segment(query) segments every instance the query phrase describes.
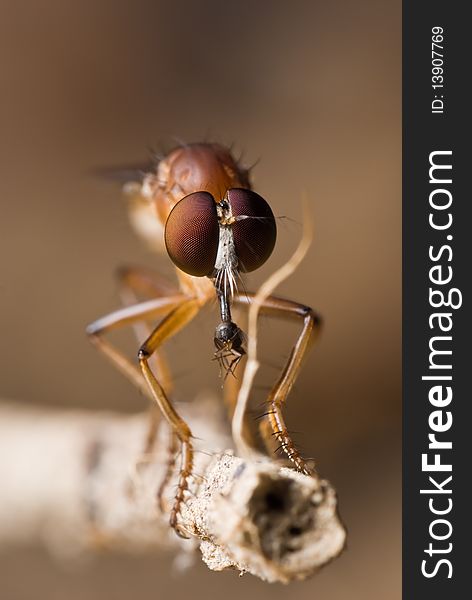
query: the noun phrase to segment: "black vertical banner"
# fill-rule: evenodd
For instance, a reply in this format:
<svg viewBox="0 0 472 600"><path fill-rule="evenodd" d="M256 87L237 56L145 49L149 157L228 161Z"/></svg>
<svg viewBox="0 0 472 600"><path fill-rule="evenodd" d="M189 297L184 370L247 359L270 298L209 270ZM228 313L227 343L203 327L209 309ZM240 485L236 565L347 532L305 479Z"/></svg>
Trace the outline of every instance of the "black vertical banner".
<svg viewBox="0 0 472 600"><path fill-rule="evenodd" d="M472 420L467 409L472 402L469 380L472 376L472 359L469 339L472 335L470 308L472 268L472 230L471 203L472 157L469 149L471 104L466 89L470 89L471 25L466 15L467 3L411 0L403 3L403 341L404 392L403 597L408 600L472 598L467 582L472 572L469 538L472 534L469 487L472 482Z"/></svg>

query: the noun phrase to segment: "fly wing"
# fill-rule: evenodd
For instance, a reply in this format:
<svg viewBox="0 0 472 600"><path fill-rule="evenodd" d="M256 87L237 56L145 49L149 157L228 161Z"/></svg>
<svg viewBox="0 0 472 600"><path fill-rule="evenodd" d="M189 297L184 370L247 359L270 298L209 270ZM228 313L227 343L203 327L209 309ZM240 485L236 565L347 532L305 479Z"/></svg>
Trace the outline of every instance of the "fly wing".
<svg viewBox="0 0 472 600"><path fill-rule="evenodd" d="M151 161L118 167L99 167L92 169L90 173L94 177L104 180L121 184L125 184L129 182L135 182L142 183L146 175L151 172L155 172L157 167L157 160L155 161Z"/></svg>

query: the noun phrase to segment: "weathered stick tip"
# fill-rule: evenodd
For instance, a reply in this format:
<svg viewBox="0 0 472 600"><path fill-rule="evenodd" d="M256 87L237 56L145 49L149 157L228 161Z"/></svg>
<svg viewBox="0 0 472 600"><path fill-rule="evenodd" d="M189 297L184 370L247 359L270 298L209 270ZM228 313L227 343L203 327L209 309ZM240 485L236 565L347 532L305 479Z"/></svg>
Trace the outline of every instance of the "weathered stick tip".
<svg viewBox="0 0 472 600"><path fill-rule="evenodd" d="M306 476L282 465L271 458L256 454L251 460L235 456L233 450L220 451L229 447L230 440L216 427L217 417L197 403L185 408L204 441L195 456L195 476L191 480L178 524L191 534L192 540L180 540L170 528L168 507L172 505L178 473L174 473L166 489L164 511L160 511L155 496L166 470L168 429L160 430L154 454L142 457L142 442L147 430L147 415L124 416L92 413L40 411L0 405L0 505L0 545L41 541L58 556L68 558L98 547L143 552L159 549L175 549L184 563L199 545L203 560L211 570L235 569L242 573L250 573L268 582L286 582L307 578L339 554L344 547L346 532L338 516L335 490L328 482L316 476Z"/></svg>
<svg viewBox="0 0 472 600"><path fill-rule="evenodd" d="M191 514L182 516L195 522L195 533L201 538L203 531L212 532L211 538L203 537L200 547L204 562L213 570L232 568L251 573L269 582L288 582L292 580L306 578L339 554L344 548L346 533L337 513L337 503L335 491L328 482L317 477L306 476L267 460L248 462L230 455L216 457L207 471L206 482L197 499L187 505Z"/></svg>

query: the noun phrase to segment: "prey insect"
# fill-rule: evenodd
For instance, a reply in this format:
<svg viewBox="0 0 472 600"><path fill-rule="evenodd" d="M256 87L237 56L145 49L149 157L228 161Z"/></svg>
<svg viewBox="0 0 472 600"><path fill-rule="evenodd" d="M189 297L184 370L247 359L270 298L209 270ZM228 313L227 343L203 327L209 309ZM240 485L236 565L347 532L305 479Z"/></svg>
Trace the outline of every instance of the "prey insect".
<svg viewBox="0 0 472 600"><path fill-rule="evenodd" d="M173 285L144 269L127 267L119 272L124 307L92 323L87 329L90 340L129 380L154 402L160 411L154 411L146 447L147 452L152 448L155 439L159 412L165 417L172 431L170 450L180 449L181 458L177 489L170 515L170 525L181 535L178 524L180 511L193 469L192 433L188 425L177 412L171 400L172 384L168 367L162 353L162 346L194 319L204 305L216 298L221 319L214 332L214 357L225 377L232 375L245 354L245 334L232 319L231 306L247 307L255 294L238 292L238 286L241 275L259 268L271 256L276 240L276 222L269 204L251 188L248 171L238 164L229 150L218 144L198 143L178 147L159 162L154 172L145 174L142 181L126 184L125 192L129 199L129 215L135 230L154 249L166 253L175 265L178 285ZM311 308L295 302L269 296L261 308L261 312L272 316L300 320L302 328L285 366L270 392L267 401L265 440L268 447L275 441L298 471L309 474L311 470L296 448L285 424L282 408L301 367L302 360L319 329L320 319ZM104 334L127 325L133 325L142 340L137 356L137 365L106 338ZM235 406L238 386L234 386L231 405ZM152 320L160 320L153 329L149 329L147 323ZM137 299L144 295L147 299L142 302ZM170 470L175 460L169 460Z"/></svg>

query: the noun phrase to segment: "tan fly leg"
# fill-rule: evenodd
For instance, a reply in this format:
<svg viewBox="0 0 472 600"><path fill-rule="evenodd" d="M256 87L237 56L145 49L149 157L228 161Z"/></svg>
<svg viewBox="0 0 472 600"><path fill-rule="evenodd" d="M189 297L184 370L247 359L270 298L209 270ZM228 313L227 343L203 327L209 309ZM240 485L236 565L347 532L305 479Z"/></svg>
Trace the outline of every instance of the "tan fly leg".
<svg viewBox="0 0 472 600"><path fill-rule="evenodd" d="M154 397L145 380L139 367L135 364L120 350L113 344L103 337L107 332L129 325L144 323L150 319L154 319L167 314L176 306L186 301L187 297L183 295L176 295L164 298L157 298L120 309L96 321L87 327L87 333L94 346L105 355L116 368L142 392L151 402L150 422L145 441L143 456L137 461L136 468L141 464L148 461L156 439L161 413L155 403ZM170 474L165 474L164 479L168 478Z"/></svg>
<svg viewBox="0 0 472 600"><path fill-rule="evenodd" d="M120 286L120 296L124 305L129 306L135 305L142 299L171 296L178 294L176 287L165 279L159 274L149 268L132 266L118 268L116 275ZM146 438L143 453L146 461L152 451L157 435L158 428L162 415L152 398L150 406L150 417L149 428ZM171 374L163 352L156 352L151 365L167 394L171 394L173 389ZM145 320L132 324L139 345L150 335L152 329ZM165 480L170 476L166 473Z"/></svg>
<svg viewBox="0 0 472 600"><path fill-rule="evenodd" d="M267 400L268 408L266 415L272 434L288 458L295 466L298 471L307 474L311 474L311 469L296 448L286 426L282 411L283 405L299 373L303 359L321 326L321 319L311 308L295 302L271 296L264 301L259 312L263 314L292 319L303 320L302 329L292 350L286 364L271 391ZM241 305L248 305L254 297L254 294L236 295L234 302Z"/></svg>
<svg viewBox="0 0 472 600"><path fill-rule="evenodd" d="M163 495L172 475L175 466L177 451L178 453L178 437L172 429L169 433L168 448L168 458L166 467L166 471L158 489L156 494L157 502L161 512L165 512L166 508L164 505Z"/></svg>
<svg viewBox="0 0 472 600"><path fill-rule="evenodd" d="M139 368L114 345L103 337L109 331L168 314L172 309L186 301L187 297L181 294L169 297L155 299L139 303L133 306L124 307L97 320L87 327L86 332L91 342L111 361L113 365L145 395L154 400Z"/></svg>
<svg viewBox="0 0 472 600"><path fill-rule="evenodd" d="M149 360L157 349L166 341L188 324L197 314L201 307L201 301L194 299L189 299L175 308L154 330L138 351L138 359L144 376L160 409L180 441L181 457L180 471L177 490L174 503L170 517L170 524L180 536L186 537L178 527L178 517L184 498L184 494L188 486L188 480L192 472L193 462L193 450L191 441L192 435L189 427L185 421L181 418L168 398L162 386L153 373L149 365Z"/></svg>

